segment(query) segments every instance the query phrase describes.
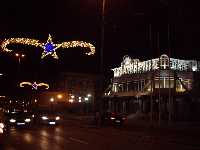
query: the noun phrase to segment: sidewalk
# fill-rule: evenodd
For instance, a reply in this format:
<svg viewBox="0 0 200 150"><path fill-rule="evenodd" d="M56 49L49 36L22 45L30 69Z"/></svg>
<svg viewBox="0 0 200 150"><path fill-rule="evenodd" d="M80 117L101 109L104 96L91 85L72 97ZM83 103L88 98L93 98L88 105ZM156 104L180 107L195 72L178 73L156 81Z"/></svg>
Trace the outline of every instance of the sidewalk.
<svg viewBox="0 0 200 150"><path fill-rule="evenodd" d="M163 131L166 132L176 132L188 134L200 134L200 122L174 122L170 124L168 124L168 122L164 121L166 122L162 121L159 125L159 122L157 121L151 122L148 120L127 120L126 124L125 125L125 129L128 130L145 130L155 132Z"/></svg>

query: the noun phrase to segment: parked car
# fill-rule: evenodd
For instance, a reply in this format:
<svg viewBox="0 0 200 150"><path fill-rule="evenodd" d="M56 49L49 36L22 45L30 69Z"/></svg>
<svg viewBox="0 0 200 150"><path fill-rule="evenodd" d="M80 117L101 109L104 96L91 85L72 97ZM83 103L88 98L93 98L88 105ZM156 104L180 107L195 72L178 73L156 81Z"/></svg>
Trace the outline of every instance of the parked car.
<svg viewBox="0 0 200 150"><path fill-rule="evenodd" d="M5 116L3 111L0 111L0 144L2 142L5 137L5 136L7 132L7 130L5 122Z"/></svg>

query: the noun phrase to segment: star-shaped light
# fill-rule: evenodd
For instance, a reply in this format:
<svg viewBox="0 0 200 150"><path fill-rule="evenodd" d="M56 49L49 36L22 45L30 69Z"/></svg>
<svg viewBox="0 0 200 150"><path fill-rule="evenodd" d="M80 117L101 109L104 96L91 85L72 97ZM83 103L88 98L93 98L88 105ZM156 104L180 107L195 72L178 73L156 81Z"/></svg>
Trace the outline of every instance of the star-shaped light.
<svg viewBox="0 0 200 150"><path fill-rule="evenodd" d="M28 82L21 82L20 85L20 87L24 87L24 85L27 85L32 86L32 89L37 90L38 88L38 86L45 86L46 88L44 89L49 89L49 85L45 83L40 83L32 82L34 83Z"/></svg>
<svg viewBox="0 0 200 150"><path fill-rule="evenodd" d="M12 52L13 50L8 48L7 45L12 44L16 44L31 45L33 46L42 48L43 50L41 58L42 59L47 56L49 55L56 59L58 59L58 57L56 53L56 50L60 48L61 49L73 48L77 47L88 48L90 49L90 51L85 53L87 55L94 55L95 53L95 46L90 43L89 43L82 41L71 41L65 42L67 41L61 42L63 43L55 44L53 43L51 35L49 34L48 38L46 42L47 43L40 42L40 41L36 39L22 38L14 38L6 39L2 42L1 47L2 51L8 52Z"/></svg>
<svg viewBox="0 0 200 150"><path fill-rule="evenodd" d="M55 50L59 48L61 45L62 44L55 44L53 43L51 35L49 33L49 36L47 40L47 42L42 44L42 47L44 50L41 57L42 59L48 55L50 55L54 57L56 59L58 59L58 57Z"/></svg>
<svg viewBox="0 0 200 150"><path fill-rule="evenodd" d="M32 89L38 90L37 89L38 85L37 84L35 81L32 85Z"/></svg>

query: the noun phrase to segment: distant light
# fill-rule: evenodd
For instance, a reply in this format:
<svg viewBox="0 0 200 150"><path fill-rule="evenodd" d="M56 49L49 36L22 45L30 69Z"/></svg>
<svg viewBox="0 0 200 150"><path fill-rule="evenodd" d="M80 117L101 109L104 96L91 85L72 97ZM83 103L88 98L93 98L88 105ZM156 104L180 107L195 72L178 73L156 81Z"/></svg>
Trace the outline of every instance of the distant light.
<svg viewBox="0 0 200 150"><path fill-rule="evenodd" d="M58 116L57 115L56 120L60 120L60 117Z"/></svg>
<svg viewBox="0 0 200 150"><path fill-rule="evenodd" d="M54 102L54 98L50 98L50 101L53 102Z"/></svg>
<svg viewBox="0 0 200 150"><path fill-rule="evenodd" d="M80 100L79 98L79 102L82 102L81 98Z"/></svg>
<svg viewBox="0 0 200 150"><path fill-rule="evenodd" d="M75 101L73 99L69 99L69 102L72 103Z"/></svg>
<svg viewBox="0 0 200 150"><path fill-rule="evenodd" d="M0 76L3 76L3 73L0 73Z"/></svg>
<svg viewBox="0 0 200 150"><path fill-rule="evenodd" d="M79 97L79 101L80 100L83 98Z"/></svg>
<svg viewBox="0 0 200 150"><path fill-rule="evenodd" d="M57 97L58 99L62 99L60 98L64 97L60 94L58 94Z"/></svg>
<svg viewBox="0 0 200 150"><path fill-rule="evenodd" d="M89 94L86 96L90 97L93 95Z"/></svg>
<svg viewBox="0 0 200 150"><path fill-rule="evenodd" d="M23 55L22 53L22 57L25 57L24 53Z"/></svg>
<svg viewBox="0 0 200 150"><path fill-rule="evenodd" d="M20 55L17 53L14 55L18 57Z"/></svg>
<svg viewBox="0 0 200 150"><path fill-rule="evenodd" d="M73 95L71 95L72 100L74 98L76 97Z"/></svg>
<svg viewBox="0 0 200 150"><path fill-rule="evenodd" d="M37 99L35 99L35 104L37 101Z"/></svg>
<svg viewBox="0 0 200 150"><path fill-rule="evenodd" d="M192 71L197 71L197 67L195 66L193 66L192 69Z"/></svg>
<svg viewBox="0 0 200 150"><path fill-rule="evenodd" d="M90 99L87 97L85 97L85 101L88 101Z"/></svg>

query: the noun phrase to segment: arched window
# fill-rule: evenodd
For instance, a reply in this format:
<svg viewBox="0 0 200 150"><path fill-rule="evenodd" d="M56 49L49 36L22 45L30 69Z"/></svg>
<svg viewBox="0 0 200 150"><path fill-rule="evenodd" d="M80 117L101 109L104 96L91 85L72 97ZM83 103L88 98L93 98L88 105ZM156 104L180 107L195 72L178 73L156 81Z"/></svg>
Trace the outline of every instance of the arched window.
<svg viewBox="0 0 200 150"><path fill-rule="evenodd" d="M164 54L160 56L160 67L161 69L165 69L169 67L169 57L166 55Z"/></svg>

